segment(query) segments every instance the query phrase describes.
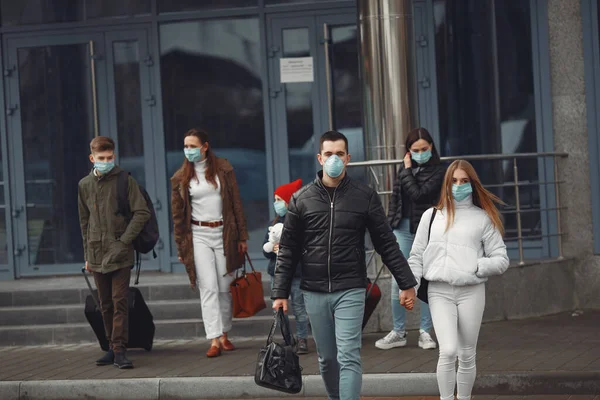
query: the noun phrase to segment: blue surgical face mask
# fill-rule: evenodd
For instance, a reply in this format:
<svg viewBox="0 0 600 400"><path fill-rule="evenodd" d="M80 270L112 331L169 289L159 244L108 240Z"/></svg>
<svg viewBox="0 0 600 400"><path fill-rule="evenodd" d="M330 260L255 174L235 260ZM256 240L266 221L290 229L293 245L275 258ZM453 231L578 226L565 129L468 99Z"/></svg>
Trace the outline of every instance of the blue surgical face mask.
<svg viewBox="0 0 600 400"><path fill-rule="evenodd" d="M431 149L427 149L429 150L420 153L411 151L411 156L413 160L417 163L421 165L426 163L431 159L432 155Z"/></svg>
<svg viewBox="0 0 600 400"><path fill-rule="evenodd" d="M332 178L336 178L340 176L343 172L345 167L343 162L339 156L335 155L331 155L324 164L323 168L325 172L328 176Z"/></svg>
<svg viewBox="0 0 600 400"><path fill-rule="evenodd" d="M287 207L286 203L282 200L279 200L274 202L274 209L278 216L283 217L285 216L288 210Z"/></svg>
<svg viewBox="0 0 600 400"><path fill-rule="evenodd" d="M452 189L452 193L453 195L455 200L460 202L461 201L465 199L470 195L472 194L472 187L470 183L464 183L466 184L456 185L458 184L453 184Z"/></svg>
<svg viewBox="0 0 600 400"><path fill-rule="evenodd" d="M184 153L186 158L191 162L197 162L202 160L202 154L200 150L200 148L184 148Z"/></svg>
<svg viewBox="0 0 600 400"><path fill-rule="evenodd" d="M94 166L94 167L99 173L103 175L107 174L115 167L115 163L114 161L106 162L95 161Z"/></svg>

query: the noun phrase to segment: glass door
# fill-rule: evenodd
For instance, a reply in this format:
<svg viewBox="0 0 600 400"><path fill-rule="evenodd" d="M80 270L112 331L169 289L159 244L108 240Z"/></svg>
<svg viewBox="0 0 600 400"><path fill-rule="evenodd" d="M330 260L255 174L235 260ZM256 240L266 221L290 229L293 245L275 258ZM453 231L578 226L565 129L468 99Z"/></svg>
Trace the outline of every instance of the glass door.
<svg viewBox="0 0 600 400"><path fill-rule="evenodd" d="M315 156L319 150L319 137L327 130L338 130L348 135L350 151L354 160L363 158L363 141L361 117L361 105L356 18L354 11L335 15L275 16L268 18L269 40L268 46L270 99L272 112L271 117L274 147L274 160L276 185L300 178L306 183L312 181L319 166Z"/></svg>
<svg viewBox="0 0 600 400"><path fill-rule="evenodd" d="M110 131L117 144L117 162L124 170L129 171L139 184L145 188L154 202L155 210L159 216L164 212L162 203L157 198L157 188L155 180L155 167L157 163L152 147L148 145L154 142L153 135L153 121L156 102L151 89L154 61L149 50L148 35L146 30L141 30L111 32L106 34L107 60L108 67ZM159 270L159 258L152 258L151 253L143 256L143 269ZM164 247L162 240L157 246L157 252Z"/></svg>
<svg viewBox="0 0 600 400"><path fill-rule="evenodd" d="M14 191L12 213L15 240L13 244L17 276L40 275L77 271L84 263L81 234L77 210L77 187L79 180L91 171L88 156L90 139L108 129L99 123L105 116L99 106L106 98L106 75L101 61L104 47L103 35L90 34L83 36L70 35L15 39L7 39L7 55L9 76L6 80L6 112Z"/></svg>
<svg viewBox="0 0 600 400"><path fill-rule="evenodd" d="M146 188L151 198L156 199L155 166L155 151L144 147L144 143L152 143L154 98L151 93L151 68L154 64L148 49L147 30L136 30L74 35L50 35L7 39L6 107L9 143L11 175L13 184L12 211L14 238L13 251L17 277L77 273L84 262L82 241L77 209L77 186L79 181L90 172L89 143L94 136L102 135L114 138L117 144L117 162ZM143 264L144 269L158 269L158 260L148 258ZM158 214L163 209L157 201L154 206Z"/></svg>

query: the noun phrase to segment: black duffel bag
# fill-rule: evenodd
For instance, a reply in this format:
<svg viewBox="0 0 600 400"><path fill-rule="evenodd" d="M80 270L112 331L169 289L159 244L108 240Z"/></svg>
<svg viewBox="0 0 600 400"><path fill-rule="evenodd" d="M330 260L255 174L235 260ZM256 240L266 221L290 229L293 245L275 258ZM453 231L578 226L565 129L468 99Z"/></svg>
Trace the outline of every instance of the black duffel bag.
<svg viewBox="0 0 600 400"><path fill-rule="evenodd" d="M287 393L294 394L299 393L302 388L302 381L301 368L299 362L299 358L296 352L296 340L291 334L288 320L286 319L282 307L274 315L274 320L266 344L260 351L258 357L255 374L255 383L259 386ZM284 343L281 344L273 341L273 337L279 324Z"/></svg>

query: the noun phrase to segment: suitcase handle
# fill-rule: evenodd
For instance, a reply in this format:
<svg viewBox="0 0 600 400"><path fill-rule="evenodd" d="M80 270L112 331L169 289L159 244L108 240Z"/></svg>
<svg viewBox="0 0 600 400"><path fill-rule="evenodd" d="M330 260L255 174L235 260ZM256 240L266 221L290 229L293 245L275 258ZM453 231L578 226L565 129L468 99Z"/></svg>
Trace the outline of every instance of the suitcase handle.
<svg viewBox="0 0 600 400"><path fill-rule="evenodd" d="M96 292L93 289L90 282L88 277L86 273L86 268L84 267L82 267L82 273L84 277L91 294L95 304L98 310L101 310L97 296Z"/></svg>

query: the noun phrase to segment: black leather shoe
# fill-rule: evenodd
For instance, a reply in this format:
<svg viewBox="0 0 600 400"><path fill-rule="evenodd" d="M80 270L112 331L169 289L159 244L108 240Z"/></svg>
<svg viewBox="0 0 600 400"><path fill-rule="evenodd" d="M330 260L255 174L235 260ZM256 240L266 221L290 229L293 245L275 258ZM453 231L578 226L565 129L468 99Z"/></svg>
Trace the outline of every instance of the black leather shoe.
<svg viewBox="0 0 600 400"><path fill-rule="evenodd" d="M133 363L129 360L127 358L125 352L116 352L115 354L114 365L118 367L120 369L130 369L134 368Z"/></svg>
<svg viewBox="0 0 600 400"><path fill-rule="evenodd" d="M111 349L107 352L106 352L104 356L97 360L96 361L96 365L99 366L111 365L114 364L114 357L115 357L114 353L112 349Z"/></svg>

